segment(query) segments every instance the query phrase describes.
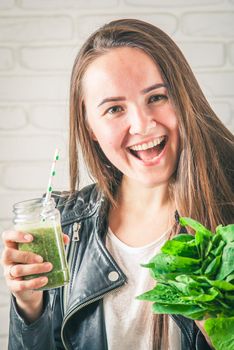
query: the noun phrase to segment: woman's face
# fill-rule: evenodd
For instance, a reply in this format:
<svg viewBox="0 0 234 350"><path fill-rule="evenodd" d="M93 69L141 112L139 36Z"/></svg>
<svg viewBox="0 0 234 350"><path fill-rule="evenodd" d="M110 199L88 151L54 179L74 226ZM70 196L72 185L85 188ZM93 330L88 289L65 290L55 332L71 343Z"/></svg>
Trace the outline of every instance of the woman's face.
<svg viewBox="0 0 234 350"><path fill-rule="evenodd" d="M140 49L123 47L113 49L98 58L89 65L83 78L84 98L88 123L93 135L93 139L98 143L108 159L122 172L124 177L148 187L153 187L169 181L175 169L178 157L179 143L178 121L165 84L155 63Z"/></svg>

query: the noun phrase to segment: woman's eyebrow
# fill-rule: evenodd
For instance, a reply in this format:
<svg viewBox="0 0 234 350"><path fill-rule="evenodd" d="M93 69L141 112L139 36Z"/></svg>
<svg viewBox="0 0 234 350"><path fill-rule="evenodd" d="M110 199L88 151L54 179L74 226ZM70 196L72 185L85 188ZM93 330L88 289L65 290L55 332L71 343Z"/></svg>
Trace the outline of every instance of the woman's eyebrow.
<svg viewBox="0 0 234 350"><path fill-rule="evenodd" d="M151 91L159 88L164 87L166 88L168 86L164 83L156 83L140 91L140 93L145 94ZM123 101L127 99L123 96L118 96L116 97L109 97L104 99L99 103L97 107L99 107L105 103L110 102L114 102Z"/></svg>
<svg viewBox="0 0 234 350"><path fill-rule="evenodd" d="M167 88L167 84L163 83L158 83L154 84L140 91L142 94L145 94L153 90L163 87Z"/></svg>
<svg viewBox="0 0 234 350"><path fill-rule="evenodd" d="M116 97L109 97L104 99L99 103L97 107L99 107L103 104L109 102L113 102L126 100L127 99L123 96L120 96Z"/></svg>

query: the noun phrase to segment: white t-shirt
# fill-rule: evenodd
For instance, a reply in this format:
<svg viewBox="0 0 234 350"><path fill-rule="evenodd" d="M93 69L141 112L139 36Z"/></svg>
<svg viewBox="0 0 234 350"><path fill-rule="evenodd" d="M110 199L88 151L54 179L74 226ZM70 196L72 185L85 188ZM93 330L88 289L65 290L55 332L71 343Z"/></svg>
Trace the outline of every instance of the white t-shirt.
<svg viewBox="0 0 234 350"><path fill-rule="evenodd" d="M104 309L108 348L110 350L152 350L153 314L151 308L153 303L146 301L139 301L135 297L153 288L155 284L155 282L150 275L149 270L139 265L148 262L160 249L168 237L170 230L164 233L161 238L150 244L140 247L130 247L118 239L109 228L106 239L106 246L109 251L119 266L128 278L127 283L119 289L105 296L104 297ZM176 324L170 318L169 327L169 334L170 350L180 350L180 330Z"/></svg>

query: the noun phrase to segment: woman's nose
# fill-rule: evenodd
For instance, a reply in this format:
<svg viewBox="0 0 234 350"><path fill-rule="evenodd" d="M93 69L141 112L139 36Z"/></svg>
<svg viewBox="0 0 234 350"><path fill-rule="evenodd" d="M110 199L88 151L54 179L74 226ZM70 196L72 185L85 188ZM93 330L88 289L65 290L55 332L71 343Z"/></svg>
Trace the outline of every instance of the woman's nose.
<svg viewBox="0 0 234 350"><path fill-rule="evenodd" d="M152 129L156 127L156 121L149 115L145 115L144 113L136 112L135 113L131 115L130 122L129 134L134 135L138 134L141 135L146 135L150 133L151 129Z"/></svg>

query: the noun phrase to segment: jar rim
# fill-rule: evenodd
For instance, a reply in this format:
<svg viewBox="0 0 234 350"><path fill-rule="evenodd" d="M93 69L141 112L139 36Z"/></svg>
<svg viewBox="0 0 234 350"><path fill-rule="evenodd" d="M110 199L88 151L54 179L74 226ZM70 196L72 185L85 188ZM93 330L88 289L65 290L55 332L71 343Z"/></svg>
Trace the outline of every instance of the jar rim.
<svg viewBox="0 0 234 350"><path fill-rule="evenodd" d="M13 205L14 209L19 209L31 207L37 207L44 206L45 202L45 197L41 197L43 198L36 198L22 201L18 202ZM48 204L54 204L55 202L53 198L51 197L49 201L48 200Z"/></svg>

